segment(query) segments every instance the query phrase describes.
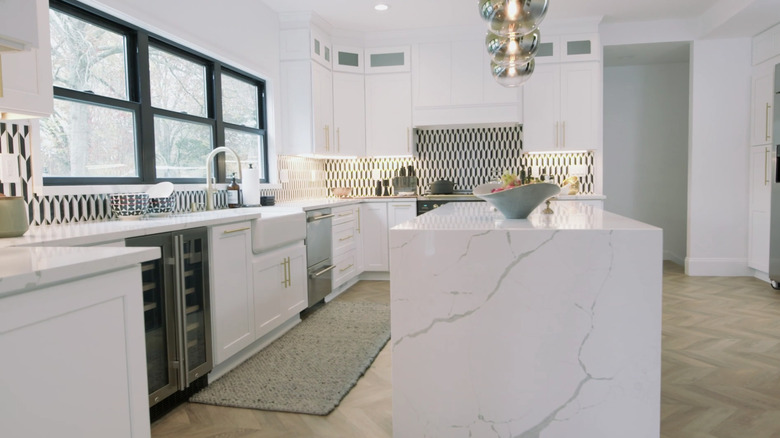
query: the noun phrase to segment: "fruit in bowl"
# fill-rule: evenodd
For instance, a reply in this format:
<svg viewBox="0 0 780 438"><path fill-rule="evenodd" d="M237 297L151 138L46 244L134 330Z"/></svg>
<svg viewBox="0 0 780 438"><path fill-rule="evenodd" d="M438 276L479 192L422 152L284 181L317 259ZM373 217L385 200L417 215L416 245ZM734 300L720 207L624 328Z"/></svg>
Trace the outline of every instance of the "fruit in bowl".
<svg viewBox="0 0 780 438"><path fill-rule="evenodd" d="M551 183L536 183L520 185L515 185L512 180L508 185L503 182L495 182L483 184L478 186L473 189L473 194L479 198L484 200L493 205L506 219L526 219L533 210L547 199L560 193L560 188L557 184Z"/></svg>
<svg viewBox="0 0 780 438"><path fill-rule="evenodd" d="M523 185L522 179L514 174L505 173L501 178L502 186L494 187L496 188L491 189L491 193L494 193L513 188L518 187Z"/></svg>

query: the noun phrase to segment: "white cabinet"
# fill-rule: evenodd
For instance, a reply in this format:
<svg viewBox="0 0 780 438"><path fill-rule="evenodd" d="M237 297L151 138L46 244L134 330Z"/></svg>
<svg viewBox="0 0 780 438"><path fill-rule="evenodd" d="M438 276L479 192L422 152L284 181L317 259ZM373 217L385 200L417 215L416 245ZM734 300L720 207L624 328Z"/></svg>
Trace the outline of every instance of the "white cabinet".
<svg viewBox="0 0 780 438"><path fill-rule="evenodd" d="M148 403L141 273L140 265L69 282L44 287L0 299L0 347L3 357L0 367L3 407L0 413L3 437L150 437L150 429Z"/></svg>
<svg viewBox="0 0 780 438"><path fill-rule="evenodd" d="M0 0L0 8L3 12L0 16L0 52L26 50L39 46L39 39L37 17L38 8L45 8L48 15L48 2L28 0Z"/></svg>
<svg viewBox="0 0 780 438"><path fill-rule="evenodd" d="M415 125L439 125L469 123L522 122L522 87L514 88L506 88L497 83L490 73L490 58L481 39L462 41L419 43L413 47L413 117Z"/></svg>
<svg viewBox="0 0 780 438"><path fill-rule="evenodd" d="M22 119L46 117L53 112L53 92L52 81L48 2L44 0L4 0L2 10L15 12L0 14L0 34L7 32L20 40L27 39L31 46L38 46L25 51L0 51L0 119ZM25 28L24 36L16 30L17 24ZM28 36L27 31L34 31L36 37ZM29 16L32 7L34 15L31 20ZM0 47L4 44L0 35ZM3 22L9 19L9 23Z"/></svg>
<svg viewBox="0 0 780 438"><path fill-rule="evenodd" d="M335 132L334 145L334 154L342 156L364 156L366 151L365 99L365 83L364 74L335 72L333 76L333 112Z"/></svg>
<svg viewBox="0 0 780 438"><path fill-rule="evenodd" d="M416 200L412 200L410 201L400 201L390 202L387 204L388 212L388 230L393 227L416 217Z"/></svg>
<svg viewBox="0 0 780 438"><path fill-rule="evenodd" d="M260 338L307 307L307 287L305 251L305 246L301 242L290 246L253 257L253 263L255 337Z"/></svg>
<svg viewBox="0 0 780 438"><path fill-rule="evenodd" d="M752 61L753 65L759 64L775 56L780 55L780 25L775 25L775 26L754 37L752 41Z"/></svg>
<svg viewBox="0 0 780 438"><path fill-rule="evenodd" d="M360 205L351 205L332 209L334 216L332 224L332 248L333 264L335 265L332 285L333 291L359 274L362 256L362 235L360 225Z"/></svg>
<svg viewBox="0 0 780 438"><path fill-rule="evenodd" d="M752 80L751 111L751 145L760 145L772 143L772 137L774 94L774 63L770 61L755 67L754 66Z"/></svg>
<svg viewBox="0 0 780 438"><path fill-rule="evenodd" d="M767 273L769 265L770 209L772 168L774 163L771 145L751 147L750 164L750 195L749 202L750 206L749 227L749 246L748 265L756 270Z"/></svg>
<svg viewBox="0 0 780 438"><path fill-rule="evenodd" d="M602 56L600 39L597 33L570 34L562 35L549 35L542 31L541 36L541 42L537 53L534 60L538 64L565 62L596 61L601 60Z"/></svg>
<svg viewBox="0 0 780 438"><path fill-rule="evenodd" d="M281 61L281 76L280 80L282 101L282 130L284 141L284 150L286 154L297 155L330 154L332 145L333 103L332 74L327 68L315 62L308 60Z"/></svg>
<svg viewBox="0 0 780 438"><path fill-rule="evenodd" d="M416 217L416 200L408 201L374 202L363 203L361 213L363 244L363 271L389 271L389 249L388 245L389 237L389 229L394 226Z"/></svg>
<svg viewBox="0 0 780 438"><path fill-rule="evenodd" d="M211 227L209 235L210 261L210 271L214 364L220 363L249 345L255 340L252 274L252 247L251 224L247 222L231 224Z"/></svg>
<svg viewBox="0 0 780 438"><path fill-rule="evenodd" d="M333 49L334 53L333 66L333 71L364 74L364 53L362 48L343 46L334 46Z"/></svg>
<svg viewBox="0 0 780 438"><path fill-rule="evenodd" d="M387 204L384 202L370 202L361 205L361 213L363 234L364 266L364 271L389 271L388 256L388 239Z"/></svg>
<svg viewBox="0 0 780 438"><path fill-rule="evenodd" d="M386 156L413 155L412 132L412 115L411 80L410 73L366 74L365 81L366 105L366 151L368 156Z"/></svg>
<svg viewBox="0 0 780 438"><path fill-rule="evenodd" d="M523 148L527 151L569 150L587 150L600 149L601 101L601 62L578 62L573 63L537 65L532 77L524 86L524 135Z"/></svg>
<svg viewBox="0 0 780 438"><path fill-rule="evenodd" d="M410 46L400 46L396 47L368 48L364 50L365 56L365 73L369 74L380 73L388 73L409 72L411 69L410 55L411 51Z"/></svg>
<svg viewBox="0 0 780 438"><path fill-rule="evenodd" d="M311 59L325 67L329 70L331 69L332 61L332 53L330 37L320 29L314 26L312 26L310 30L310 53Z"/></svg>

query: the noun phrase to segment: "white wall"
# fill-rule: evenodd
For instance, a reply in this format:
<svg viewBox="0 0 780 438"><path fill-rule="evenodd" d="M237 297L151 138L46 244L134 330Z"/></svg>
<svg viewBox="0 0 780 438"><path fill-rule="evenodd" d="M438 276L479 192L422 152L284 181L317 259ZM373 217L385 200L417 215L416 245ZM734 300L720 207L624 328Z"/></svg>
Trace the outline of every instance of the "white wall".
<svg viewBox="0 0 780 438"><path fill-rule="evenodd" d="M605 209L658 227L663 229L664 258L682 265L686 256L688 127L689 63L604 67L604 179Z"/></svg>
<svg viewBox="0 0 780 438"><path fill-rule="evenodd" d="M688 186L688 241L686 272L690 275L750 275L747 265L748 159L751 69L751 42L749 38L729 39L697 40L692 43L691 55L690 132Z"/></svg>

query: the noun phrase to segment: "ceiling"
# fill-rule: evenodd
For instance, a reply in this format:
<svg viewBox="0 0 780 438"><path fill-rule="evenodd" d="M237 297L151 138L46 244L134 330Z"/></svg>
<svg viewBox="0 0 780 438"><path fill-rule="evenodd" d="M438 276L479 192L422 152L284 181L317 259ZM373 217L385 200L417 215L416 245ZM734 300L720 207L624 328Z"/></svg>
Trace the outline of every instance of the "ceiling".
<svg viewBox="0 0 780 438"><path fill-rule="evenodd" d="M388 11L381 13L372 10L376 0L262 0L272 9L280 13L311 12L315 13L335 28L360 32L373 32L418 29L423 28L479 25L481 20L478 14L478 0L383 0L391 5ZM613 23L639 21L647 21L678 18L687 19L699 17L717 2L710 0L550 0L546 20L553 20L589 17L603 17L603 23Z"/></svg>

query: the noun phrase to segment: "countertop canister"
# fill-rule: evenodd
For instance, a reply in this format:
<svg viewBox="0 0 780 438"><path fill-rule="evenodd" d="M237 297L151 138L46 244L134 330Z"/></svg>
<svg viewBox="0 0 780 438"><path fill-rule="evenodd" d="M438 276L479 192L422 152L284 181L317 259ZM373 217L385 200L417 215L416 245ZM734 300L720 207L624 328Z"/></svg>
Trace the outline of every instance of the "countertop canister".
<svg viewBox="0 0 780 438"><path fill-rule="evenodd" d="M11 237L17 237L21 236L28 230L29 226L26 203L22 197L10 197L2 196L0 199L0 238Z"/></svg>

